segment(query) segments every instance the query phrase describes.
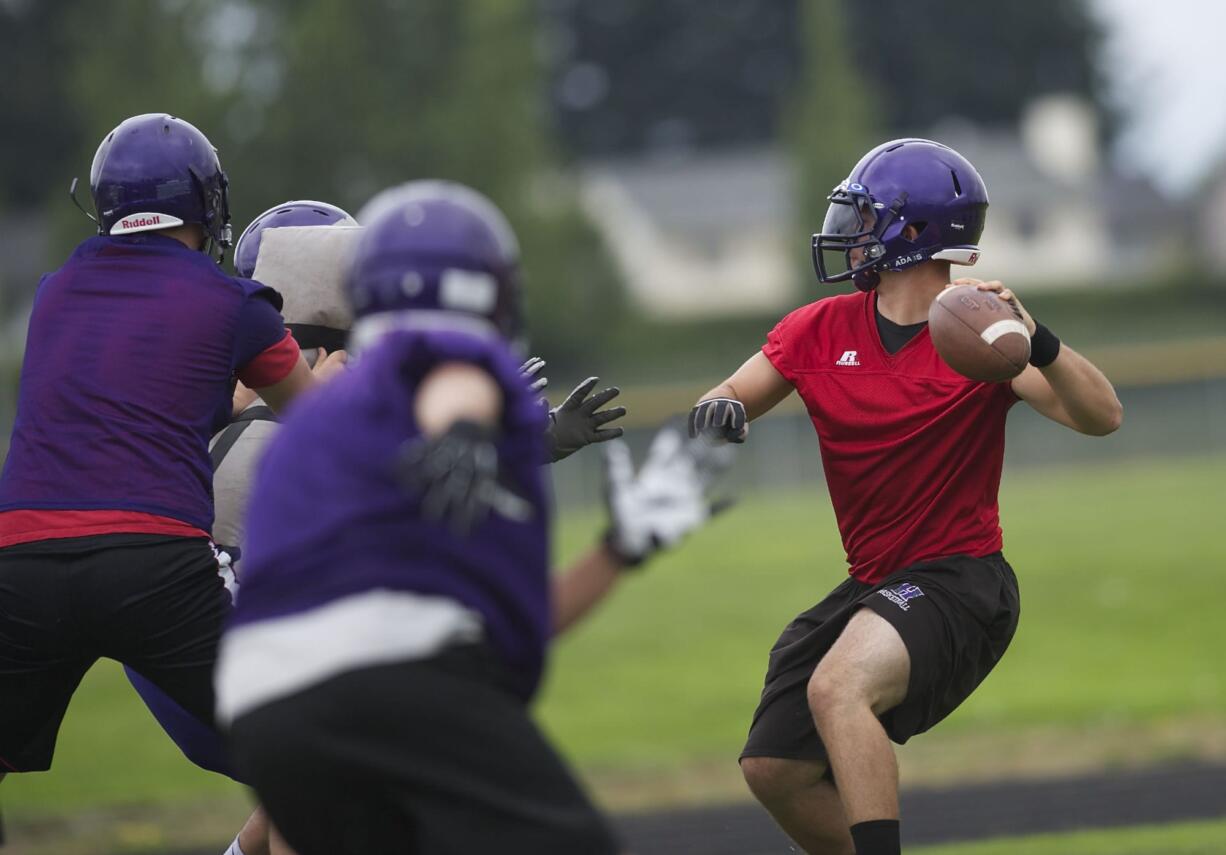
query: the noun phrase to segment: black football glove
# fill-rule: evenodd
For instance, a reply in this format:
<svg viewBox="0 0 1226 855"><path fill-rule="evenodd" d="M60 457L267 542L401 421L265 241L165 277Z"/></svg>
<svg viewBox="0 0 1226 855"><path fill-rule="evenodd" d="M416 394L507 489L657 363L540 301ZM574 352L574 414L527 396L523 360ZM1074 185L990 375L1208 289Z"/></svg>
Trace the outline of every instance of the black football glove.
<svg viewBox="0 0 1226 855"><path fill-rule="evenodd" d="M706 494L710 483L732 464L733 450L723 443L715 445L704 439L685 439L679 427L666 426L657 433L651 444L646 460L636 474L628 446L619 440L605 447L605 497L610 521L605 538L606 547L629 567L636 567L659 551L670 547L733 504L731 500L710 501Z"/></svg>
<svg viewBox="0 0 1226 855"><path fill-rule="evenodd" d="M601 428L606 424L625 415L626 409L620 406L604 410L599 409L621 393L619 387L611 387L587 398L598 381L598 377L590 377L572 391L562 404L549 412L549 423L546 432L550 453L551 462L562 460L587 445L606 441L622 436L623 427Z"/></svg>
<svg viewBox="0 0 1226 855"><path fill-rule="evenodd" d="M691 438L703 437L737 443L744 443L748 430L746 412L744 406L740 401L729 398L713 398L702 401L693 408L689 415L689 434Z"/></svg>
<svg viewBox="0 0 1226 855"><path fill-rule="evenodd" d="M487 426L463 420L454 423L445 433L433 438L416 440L404 447L398 462L398 471L402 483L420 494L420 508L424 519L446 521L457 534L467 534L492 512L517 520L527 520L533 512L529 503L500 484L498 454L493 431Z"/></svg>

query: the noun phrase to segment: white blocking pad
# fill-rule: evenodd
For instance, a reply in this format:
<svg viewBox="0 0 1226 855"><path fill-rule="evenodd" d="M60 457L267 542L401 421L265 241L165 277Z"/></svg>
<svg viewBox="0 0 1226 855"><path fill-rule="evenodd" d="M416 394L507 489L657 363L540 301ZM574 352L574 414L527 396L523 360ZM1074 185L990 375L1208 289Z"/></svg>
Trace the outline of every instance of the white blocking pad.
<svg viewBox="0 0 1226 855"><path fill-rule="evenodd" d="M358 242L364 230L361 226L336 226L269 227L261 237L256 267L252 278L277 290L284 299L283 318L289 324L310 324L345 330L352 326L353 318L344 293L344 286Z"/></svg>

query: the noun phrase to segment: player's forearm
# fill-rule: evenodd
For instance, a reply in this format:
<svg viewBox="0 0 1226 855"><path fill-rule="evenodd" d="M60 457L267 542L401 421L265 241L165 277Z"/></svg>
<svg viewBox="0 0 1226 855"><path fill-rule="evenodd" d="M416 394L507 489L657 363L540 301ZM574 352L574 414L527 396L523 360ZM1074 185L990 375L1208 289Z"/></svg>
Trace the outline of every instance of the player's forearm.
<svg viewBox="0 0 1226 855"><path fill-rule="evenodd" d="M415 403L415 414L422 433L428 437L441 435L459 420L493 426L501 416L502 394L495 380L481 368L463 363L449 363L435 368L420 384Z"/></svg>
<svg viewBox="0 0 1226 855"><path fill-rule="evenodd" d="M622 575L623 564L604 544L594 548L561 573L555 576L552 581L553 635L561 635L589 613L616 586Z"/></svg>
<svg viewBox="0 0 1226 855"><path fill-rule="evenodd" d="M699 402L715 398L728 398L739 401L744 405L747 418L751 421L766 413L793 391L792 385L780 375L764 354L759 351L752 356L729 378L700 397Z"/></svg>
<svg viewBox="0 0 1226 855"><path fill-rule="evenodd" d="M254 390L270 407L274 412L280 414L296 397L315 385L316 380L303 357L299 355L298 359L291 371L281 380L274 384Z"/></svg>
<svg viewBox="0 0 1226 855"><path fill-rule="evenodd" d="M1123 409L1112 385L1102 372L1087 359L1066 345L1062 345L1055 361L1040 370L1078 431L1091 435L1102 436L1115 432L1122 423Z"/></svg>

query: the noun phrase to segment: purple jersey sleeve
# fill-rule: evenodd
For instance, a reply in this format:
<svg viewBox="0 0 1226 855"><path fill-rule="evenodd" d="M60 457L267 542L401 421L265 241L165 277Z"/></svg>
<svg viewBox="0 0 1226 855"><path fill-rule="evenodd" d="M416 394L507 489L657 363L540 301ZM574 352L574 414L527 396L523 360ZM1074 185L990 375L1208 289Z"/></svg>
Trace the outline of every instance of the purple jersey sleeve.
<svg viewBox="0 0 1226 855"><path fill-rule="evenodd" d="M244 285L247 294L238 316L235 342L234 369L241 369L258 356L281 341L286 336L286 328L280 310L282 303L280 295L274 290L251 280L236 280Z"/></svg>

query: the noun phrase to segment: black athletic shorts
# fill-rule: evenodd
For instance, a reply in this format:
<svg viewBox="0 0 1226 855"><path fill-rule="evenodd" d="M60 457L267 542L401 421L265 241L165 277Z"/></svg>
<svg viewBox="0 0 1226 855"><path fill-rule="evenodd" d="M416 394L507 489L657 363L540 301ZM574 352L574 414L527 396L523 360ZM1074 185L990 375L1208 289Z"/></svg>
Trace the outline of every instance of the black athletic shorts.
<svg viewBox="0 0 1226 855"><path fill-rule="evenodd" d="M0 771L41 771L50 768L57 734L70 699L85 673L99 657L111 658L133 667L199 720L212 724L214 717L213 670L218 639L231 602L218 573L217 562L208 539L134 534L107 535L49 540L0 548Z"/></svg>
<svg viewBox="0 0 1226 855"><path fill-rule="evenodd" d="M905 700L879 717L891 739L900 744L944 719L966 699L1002 657L1016 630L1020 608L1016 576L999 552L982 558L960 555L909 565L874 586L849 578L821 602L798 616L786 627L770 653L764 688L741 756L825 761L828 757L817 731L807 702L807 684L816 667L860 607L869 608L891 623L903 639L910 657L910 676Z"/></svg>
<svg viewBox="0 0 1226 855"><path fill-rule="evenodd" d="M251 783L275 826L299 855L390 853L421 855L496 853L503 855L612 855L620 850L612 832L530 718L521 700L499 687L498 667L485 647L476 645L454 648L430 659L369 667L351 671L236 717L230 732L231 755L242 779Z"/></svg>

